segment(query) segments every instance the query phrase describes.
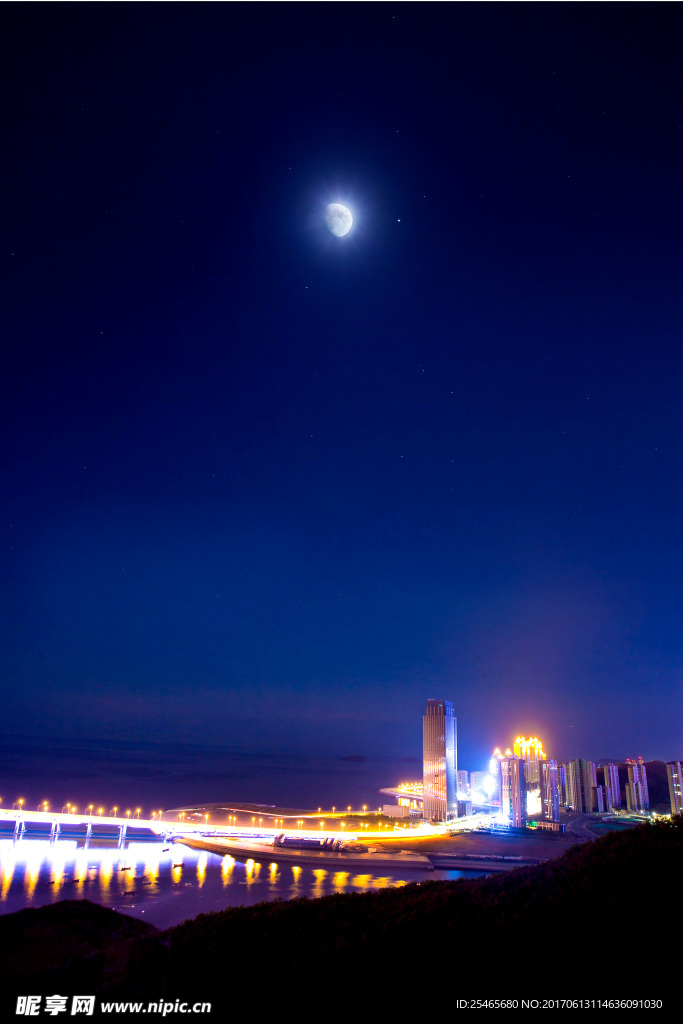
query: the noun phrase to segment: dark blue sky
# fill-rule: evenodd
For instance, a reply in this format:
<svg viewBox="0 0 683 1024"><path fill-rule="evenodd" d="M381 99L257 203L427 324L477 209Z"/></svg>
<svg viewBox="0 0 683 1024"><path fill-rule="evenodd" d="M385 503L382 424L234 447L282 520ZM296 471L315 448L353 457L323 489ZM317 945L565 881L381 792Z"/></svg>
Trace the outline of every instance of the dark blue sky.
<svg viewBox="0 0 683 1024"><path fill-rule="evenodd" d="M145 4L5 4L6 154L3 328L3 733L188 739L248 748L419 756L424 699L452 698L459 721L460 765L471 769L519 732L540 733L554 756L681 756L682 573L681 348L683 85L674 4ZM328 201L345 201L356 217L353 231L341 240L328 233L322 215Z"/></svg>

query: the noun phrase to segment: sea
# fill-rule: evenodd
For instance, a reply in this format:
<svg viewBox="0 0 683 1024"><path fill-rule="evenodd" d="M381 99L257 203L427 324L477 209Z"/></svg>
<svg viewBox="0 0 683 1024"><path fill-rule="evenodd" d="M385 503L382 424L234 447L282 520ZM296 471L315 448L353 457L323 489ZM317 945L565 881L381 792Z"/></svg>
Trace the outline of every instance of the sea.
<svg viewBox="0 0 683 1024"><path fill-rule="evenodd" d="M149 817L156 811L209 803L250 804L294 810L375 809L387 800L377 790L421 777L421 765L411 759L373 759L357 755L337 756L228 750L221 747L179 743L148 743L48 737L0 738L0 807L10 809L22 799L24 808L60 810L70 804L82 812L90 805L106 815L116 806L118 815ZM243 905L302 897L314 898L340 892L363 892L428 880L476 877L479 872L396 870L380 874L325 870L307 865L267 864L221 856L134 834L120 848L116 839L50 838L33 828L17 841L8 829L0 830L0 914L68 899L88 899L166 929L202 913Z"/></svg>

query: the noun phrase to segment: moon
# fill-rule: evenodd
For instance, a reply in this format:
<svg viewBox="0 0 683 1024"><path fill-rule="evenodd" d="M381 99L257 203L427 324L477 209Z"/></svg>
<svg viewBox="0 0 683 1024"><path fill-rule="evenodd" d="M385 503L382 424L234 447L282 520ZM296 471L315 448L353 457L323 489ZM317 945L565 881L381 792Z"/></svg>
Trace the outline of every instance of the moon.
<svg viewBox="0 0 683 1024"><path fill-rule="evenodd" d="M353 225L353 220L352 215L349 209L343 205L338 203L331 203L326 207L325 218L328 227L334 236L341 237L347 234Z"/></svg>

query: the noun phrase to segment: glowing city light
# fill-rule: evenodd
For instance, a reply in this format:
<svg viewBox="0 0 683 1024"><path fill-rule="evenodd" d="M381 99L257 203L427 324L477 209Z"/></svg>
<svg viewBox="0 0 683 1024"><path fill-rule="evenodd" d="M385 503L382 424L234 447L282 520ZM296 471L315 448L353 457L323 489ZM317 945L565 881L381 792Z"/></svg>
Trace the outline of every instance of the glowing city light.
<svg viewBox="0 0 683 1024"><path fill-rule="evenodd" d="M545 760L546 756L543 751L542 742L539 738L535 737L526 738L521 736L517 736L514 742L514 755L525 760Z"/></svg>

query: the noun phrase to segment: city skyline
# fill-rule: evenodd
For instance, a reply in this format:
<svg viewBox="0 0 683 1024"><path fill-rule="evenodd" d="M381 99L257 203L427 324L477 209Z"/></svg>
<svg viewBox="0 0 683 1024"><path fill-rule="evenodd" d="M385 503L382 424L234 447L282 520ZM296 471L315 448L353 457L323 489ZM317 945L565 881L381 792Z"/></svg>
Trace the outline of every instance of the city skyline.
<svg viewBox="0 0 683 1024"><path fill-rule="evenodd" d="M3 312L7 355L2 387L3 734L225 744L228 748L420 757L418 714L427 693L446 693L456 703L462 764L483 764L501 735L542 735L553 758L677 758L682 714L681 431L681 126L675 5L549 4L346 4L182 5L5 4L7 203ZM325 222L331 203L349 210L340 235ZM341 40L336 62L330 60L329 39Z"/></svg>

